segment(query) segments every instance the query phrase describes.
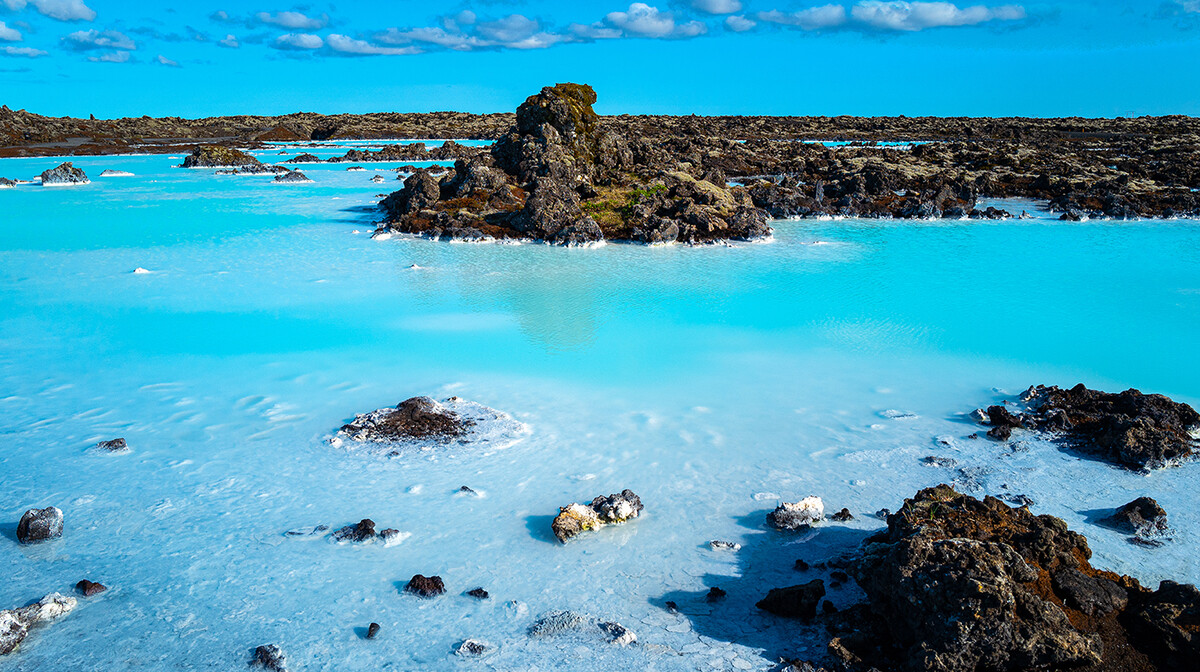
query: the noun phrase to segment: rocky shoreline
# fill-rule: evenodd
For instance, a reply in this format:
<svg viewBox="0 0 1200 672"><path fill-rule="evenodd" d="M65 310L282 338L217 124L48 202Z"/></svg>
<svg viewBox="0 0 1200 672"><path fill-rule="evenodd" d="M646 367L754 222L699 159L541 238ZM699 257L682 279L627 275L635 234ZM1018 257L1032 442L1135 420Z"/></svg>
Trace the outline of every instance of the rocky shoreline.
<svg viewBox="0 0 1200 672"><path fill-rule="evenodd" d="M1026 198L1044 201L1065 220L1200 217L1200 120L1181 116L1127 119L728 117L599 116L589 113L583 140L609 138L595 158L612 171L632 173L627 180L678 188L680 180L654 180L656 174L683 175L727 188L727 182L745 186L753 206L774 218L831 216L909 219L936 218L1000 219L1021 215L979 205L981 199ZM0 107L0 157L132 153L190 153L199 145L263 148L266 142L302 143L333 139L471 139L496 141L489 150L449 143L432 149L417 145L387 147L377 151L352 150L330 162L463 160L468 171L477 158L489 156L524 189L531 181L514 165L512 150L525 136L544 141L518 114L473 115L457 113L252 117L93 120L45 117ZM609 210L631 205L593 179L593 185ZM550 89L592 91L586 86L564 84ZM512 197L493 204L498 211L514 205ZM637 239L630 231L605 238ZM305 163L303 154L290 161Z"/></svg>

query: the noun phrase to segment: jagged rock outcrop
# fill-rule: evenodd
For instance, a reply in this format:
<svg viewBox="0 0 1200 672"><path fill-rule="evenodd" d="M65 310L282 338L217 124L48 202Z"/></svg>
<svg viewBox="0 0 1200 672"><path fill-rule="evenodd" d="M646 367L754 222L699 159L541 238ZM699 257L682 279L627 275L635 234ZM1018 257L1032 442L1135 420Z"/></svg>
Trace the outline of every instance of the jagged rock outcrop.
<svg viewBox="0 0 1200 672"><path fill-rule="evenodd" d="M573 503L565 507L561 507L559 513L552 522L552 530L558 540L564 543L584 532L597 530L605 526L624 523L639 516L644 508L640 498L630 490L626 489L620 493L597 497L588 505Z"/></svg>
<svg viewBox="0 0 1200 672"><path fill-rule="evenodd" d="M381 202L386 218L378 233L405 233L460 240L527 239L577 247L610 240L650 243L708 243L732 240L757 240L771 235L766 213L755 206L745 188L728 186L720 171L698 172L698 165L681 162L678 157L655 153L652 143L628 138L611 129L603 129L592 107L597 94L587 85L560 84L533 95L518 108L515 125L486 154L458 161L453 172L436 181L428 171L419 170L405 180L404 187Z"/></svg>
<svg viewBox="0 0 1200 672"><path fill-rule="evenodd" d="M300 171L290 170L287 172L279 174L272 180L277 183L312 183L313 181Z"/></svg>
<svg viewBox="0 0 1200 672"><path fill-rule="evenodd" d="M70 162L66 162L53 169L44 171L41 175L41 184L44 186L55 186L85 184L89 184L90 181L84 171L76 167Z"/></svg>
<svg viewBox="0 0 1200 672"><path fill-rule="evenodd" d="M962 672L1081 668L1095 670L1181 670L1200 650L1196 634L1200 595L1193 587L1164 582L1157 592L1142 587L1134 578L1094 569L1086 538L1070 530L1061 519L1007 506L996 498L974 499L944 485L923 490L888 518L888 528L868 539L846 569L866 594L868 602L840 612L832 624L838 636L830 643L830 653L847 670L865 670L871 667L909 671Z"/></svg>
<svg viewBox="0 0 1200 672"><path fill-rule="evenodd" d="M1144 394L1134 388L1120 393L1108 393L1089 389L1081 384L1069 389L1042 386L1032 387L1021 396L1026 410L1013 413L1003 406L991 406L987 411L987 421L993 426L988 435L1000 440L1007 440L1015 429L1031 429L1061 435L1076 450L1114 464L1133 469L1154 469L1175 465L1192 455L1198 446L1196 433L1200 428L1200 415L1190 406L1156 394Z"/></svg>
<svg viewBox="0 0 1200 672"><path fill-rule="evenodd" d="M242 168L262 165L258 159L246 153L236 149L217 145L204 145L195 149L189 156L185 157L182 168Z"/></svg>

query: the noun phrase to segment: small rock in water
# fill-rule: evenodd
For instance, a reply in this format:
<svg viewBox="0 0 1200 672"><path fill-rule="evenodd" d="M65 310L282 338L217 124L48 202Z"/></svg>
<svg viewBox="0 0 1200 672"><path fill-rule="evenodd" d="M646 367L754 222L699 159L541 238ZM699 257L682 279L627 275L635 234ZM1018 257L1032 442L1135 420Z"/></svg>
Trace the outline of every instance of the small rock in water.
<svg viewBox="0 0 1200 672"><path fill-rule="evenodd" d="M466 595L481 600L489 599L490 595L488 591L481 587L478 587L467 592Z"/></svg>
<svg viewBox="0 0 1200 672"><path fill-rule="evenodd" d="M810 566L805 560L801 559L797 559L794 565L794 570L804 572L809 570Z"/></svg>
<svg viewBox="0 0 1200 672"><path fill-rule="evenodd" d="M533 637L542 637L553 636L580 629L593 620L589 617L572 611L556 610L547 613L529 628L528 634Z"/></svg>
<svg viewBox="0 0 1200 672"><path fill-rule="evenodd" d="M111 169L107 169L100 172L100 177L131 177L135 175L130 172L118 170Z"/></svg>
<svg viewBox="0 0 1200 672"><path fill-rule="evenodd" d="M418 573L412 577L405 588L405 592L417 595L421 597L430 598L442 595L446 592L444 583L441 577L437 576L431 576L427 577Z"/></svg>
<svg viewBox="0 0 1200 672"><path fill-rule="evenodd" d="M718 587L711 587L706 596L706 601L711 603L724 599L727 595L726 591Z"/></svg>
<svg viewBox="0 0 1200 672"><path fill-rule="evenodd" d="M957 466L957 461L951 458L936 456L928 456L922 459L922 464L926 466L950 468Z"/></svg>
<svg viewBox="0 0 1200 672"><path fill-rule="evenodd" d="M987 413L987 412L982 409L976 409L969 414L970 419L980 424L986 424L990 423L990 418Z"/></svg>
<svg viewBox="0 0 1200 672"><path fill-rule="evenodd" d="M785 588L772 589L765 598L756 604L758 608L776 615L792 618L811 619L815 617L818 603L825 594L824 582L820 579L816 579L807 584Z"/></svg>
<svg viewBox="0 0 1200 672"><path fill-rule="evenodd" d="M891 514L890 510L886 508L882 508L875 513L875 516L880 519L886 520Z"/></svg>
<svg viewBox="0 0 1200 672"><path fill-rule="evenodd" d="M455 649L455 654L461 657L474 658L482 657L490 654L495 651L495 647L485 641L472 639L467 639Z"/></svg>
<svg viewBox="0 0 1200 672"><path fill-rule="evenodd" d="M86 174L81 169L74 167L71 162L65 162L54 169L44 171L41 175L41 181L43 186L51 186L77 184L88 184L89 180Z"/></svg>
<svg viewBox="0 0 1200 672"><path fill-rule="evenodd" d="M300 171L288 170L287 172L279 174L274 178L274 182L279 183L311 183L313 181Z"/></svg>
<svg viewBox="0 0 1200 672"><path fill-rule="evenodd" d="M709 542L711 550L717 550L740 551L742 547L741 544L733 542L721 540L713 540Z"/></svg>
<svg viewBox="0 0 1200 672"><path fill-rule="evenodd" d="M75 587L76 591L86 597L91 597L106 591L107 587L99 583L84 579L78 582Z"/></svg>
<svg viewBox="0 0 1200 672"><path fill-rule="evenodd" d="M637 640L636 634L631 630L620 624L615 622L600 622L599 627L610 643L621 646L625 646L635 643Z"/></svg>
<svg viewBox="0 0 1200 672"><path fill-rule="evenodd" d="M18 541L23 544L34 543L62 537L64 520L62 512L57 507L48 507L40 510L34 509L26 511L19 522L16 533Z"/></svg>
<svg viewBox="0 0 1200 672"><path fill-rule="evenodd" d="M33 627L52 621L72 611L78 603L75 599L54 593L45 597L36 604L16 609L0 611L0 655L8 654L17 649Z"/></svg>
<svg viewBox="0 0 1200 672"><path fill-rule="evenodd" d="M126 440L123 438L118 438L113 440L103 441L96 444L96 448L110 452L128 452L128 446Z"/></svg>
<svg viewBox="0 0 1200 672"><path fill-rule="evenodd" d="M672 601L666 601L665 606L669 611L673 613L678 612L678 606L676 602Z"/></svg>
<svg viewBox="0 0 1200 672"><path fill-rule="evenodd" d="M618 494L611 494L606 497L596 497L589 506L574 503L562 508L552 523L552 530L556 537L563 543L585 531L597 530L607 525L623 523L639 516L643 509L640 498L630 490L627 489Z"/></svg>
<svg viewBox="0 0 1200 672"><path fill-rule="evenodd" d="M293 538L300 537L313 537L318 536L329 530L329 525L320 524L315 526L302 528L297 528L287 531L284 535Z"/></svg>
<svg viewBox="0 0 1200 672"><path fill-rule="evenodd" d="M795 503L784 503L780 505L772 512L767 515L767 523L778 530L791 531L806 529L821 521L824 515L824 506L820 497L811 496Z"/></svg>
<svg viewBox="0 0 1200 672"><path fill-rule="evenodd" d="M256 648L252 665L276 672L286 672L286 656L282 650L278 645L271 644L269 645L261 645Z"/></svg>
<svg viewBox="0 0 1200 672"><path fill-rule="evenodd" d="M372 539L376 536L375 523L370 519L364 519L354 525L349 525L333 532L332 537L335 541L342 542L362 542Z"/></svg>
<svg viewBox="0 0 1200 672"><path fill-rule="evenodd" d="M368 639L375 639L379 632L381 626L377 623L371 622L368 627L366 637Z"/></svg>
<svg viewBox="0 0 1200 672"><path fill-rule="evenodd" d="M847 508L843 508L843 509L831 515L830 518L837 522L845 522L853 520L855 518Z"/></svg>
<svg viewBox="0 0 1200 672"><path fill-rule="evenodd" d="M1031 498L1023 494L1014 494L1012 495L1008 495L1001 497L1002 500L1018 506L1033 506L1036 502Z"/></svg>
<svg viewBox="0 0 1200 672"><path fill-rule="evenodd" d="M1166 512L1153 498L1141 497L1115 510L1114 514L1098 521L1103 525L1132 534L1141 539L1150 539L1163 534L1169 531Z"/></svg>
<svg viewBox="0 0 1200 672"><path fill-rule="evenodd" d="M892 409L894 410L886 410L881 413L882 417L895 420L909 420L918 419L920 416L914 413L901 411Z"/></svg>
<svg viewBox="0 0 1200 672"><path fill-rule="evenodd" d="M153 272L143 267L137 267L131 272L134 274L149 274Z"/></svg>
<svg viewBox="0 0 1200 672"><path fill-rule="evenodd" d="M382 530L377 537L384 543L385 547L388 547L396 545L402 542L409 537L412 533L406 533L392 528Z"/></svg>

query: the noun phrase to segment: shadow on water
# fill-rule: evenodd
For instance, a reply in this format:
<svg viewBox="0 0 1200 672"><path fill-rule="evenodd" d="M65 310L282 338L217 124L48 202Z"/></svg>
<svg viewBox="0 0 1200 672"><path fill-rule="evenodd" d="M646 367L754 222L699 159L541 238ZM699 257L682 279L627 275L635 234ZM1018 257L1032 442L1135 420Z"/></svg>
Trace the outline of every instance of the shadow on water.
<svg viewBox="0 0 1200 672"><path fill-rule="evenodd" d="M18 527L18 524L4 523L0 523L0 537L10 540L14 543L19 543L16 532Z"/></svg>
<svg viewBox="0 0 1200 672"><path fill-rule="evenodd" d="M552 523L556 516L548 515L531 515L526 518L526 528L534 539L540 541L555 545L561 544L552 532Z"/></svg>
<svg viewBox="0 0 1200 672"><path fill-rule="evenodd" d="M649 602L669 612L668 602L674 603L680 618L686 618L697 635L762 650L764 657L771 660L821 658L830 639L821 616L810 622L776 616L757 608L756 604L772 589L804 584L816 579L824 580L827 593L825 599L839 609L863 601L864 597L852 580L837 586L831 575L837 568L816 566L855 551L873 531L852 528L827 522L818 528L803 532L786 533L768 529L764 523L767 510L741 517L738 522L750 531L740 541L741 551L701 551L729 556L736 566L728 575L706 574L702 579L706 589L699 591L671 591ZM713 586L726 591L727 595L710 602L707 595ZM795 569L796 561L802 559L811 566L806 572Z"/></svg>

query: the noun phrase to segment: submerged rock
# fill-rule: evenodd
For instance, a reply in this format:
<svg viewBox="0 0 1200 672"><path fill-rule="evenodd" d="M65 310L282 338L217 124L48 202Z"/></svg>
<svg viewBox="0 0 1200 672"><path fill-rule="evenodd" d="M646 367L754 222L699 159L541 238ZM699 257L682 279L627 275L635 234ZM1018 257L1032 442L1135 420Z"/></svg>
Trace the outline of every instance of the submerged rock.
<svg viewBox="0 0 1200 672"><path fill-rule="evenodd" d="M815 618L818 604L825 593L824 580L816 579L806 584L784 588L771 589L766 597L755 604L758 608L776 615L790 618L811 619Z"/></svg>
<svg viewBox="0 0 1200 672"><path fill-rule="evenodd" d="M131 177L135 175L130 172L118 170L110 169L106 169L100 173L99 177Z"/></svg>
<svg viewBox="0 0 1200 672"><path fill-rule="evenodd" d="M490 598L490 595L488 591L481 587L478 587L467 592L466 595L481 600L485 600Z"/></svg>
<svg viewBox="0 0 1200 672"><path fill-rule="evenodd" d="M595 622L591 617L576 612L564 610L555 610L545 614L529 628L528 634L533 637L545 637L554 636L581 629L585 626Z"/></svg>
<svg viewBox="0 0 1200 672"><path fill-rule="evenodd" d="M271 644L269 645L261 645L256 648L251 664L275 672L287 672L286 661L286 655L278 645Z"/></svg>
<svg viewBox="0 0 1200 672"><path fill-rule="evenodd" d="M107 587L99 583L94 582L85 579L78 582L75 587L76 591L86 597L91 597L106 591Z"/></svg>
<svg viewBox="0 0 1200 672"><path fill-rule="evenodd" d="M118 438L112 440L102 441L96 444L96 448L113 453L124 453L129 451L127 443L124 438Z"/></svg>
<svg viewBox="0 0 1200 672"><path fill-rule="evenodd" d="M437 576L431 576L427 577L418 573L411 578L404 590L406 592L426 598L430 598L442 595L446 592L444 583L441 577Z"/></svg>
<svg viewBox="0 0 1200 672"><path fill-rule="evenodd" d="M574 503L562 508L552 523L552 531L559 540L564 543L583 532L597 530L607 525L623 523L639 516L643 509L640 498L630 490L626 489L620 493L597 497L588 506Z"/></svg>
<svg viewBox="0 0 1200 672"><path fill-rule="evenodd" d="M64 518L61 510L55 507L48 507L40 510L34 509L26 511L19 522L16 533L18 541L23 544L35 543L62 537Z"/></svg>
<svg viewBox="0 0 1200 672"><path fill-rule="evenodd" d="M52 186L78 184L88 184L90 181L85 173L81 169L74 167L71 162L66 162L53 169L45 171L41 174L41 182L43 186Z"/></svg>
<svg viewBox="0 0 1200 672"><path fill-rule="evenodd" d="M0 189L14 188L17 183L11 179L0 177Z"/></svg>
<svg viewBox="0 0 1200 672"><path fill-rule="evenodd" d="M717 550L740 551L742 547L739 543L721 540L712 540L708 543L712 550Z"/></svg>
<svg viewBox="0 0 1200 672"><path fill-rule="evenodd" d="M205 145L197 148L183 161L182 168L222 168L260 166L261 162L256 158L239 150L215 145Z"/></svg>
<svg viewBox="0 0 1200 672"><path fill-rule="evenodd" d="M16 650L26 638L32 628L48 623L72 611L78 602L73 598L56 593L51 593L35 604L20 608L0 611L0 655L9 654Z"/></svg>
<svg viewBox="0 0 1200 672"><path fill-rule="evenodd" d="M813 495L798 502L792 503L782 503L773 511L767 515L767 522L770 526L780 530L791 531L806 529L820 522L824 516L824 507L822 499Z"/></svg>
<svg viewBox="0 0 1200 672"><path fill-rule="evenodd" d="M496 651L496 647L485 641L474 639L467 639L460 644L455 650L455 654L461 657L470 658L477 658L489 655Z"/></svg>

